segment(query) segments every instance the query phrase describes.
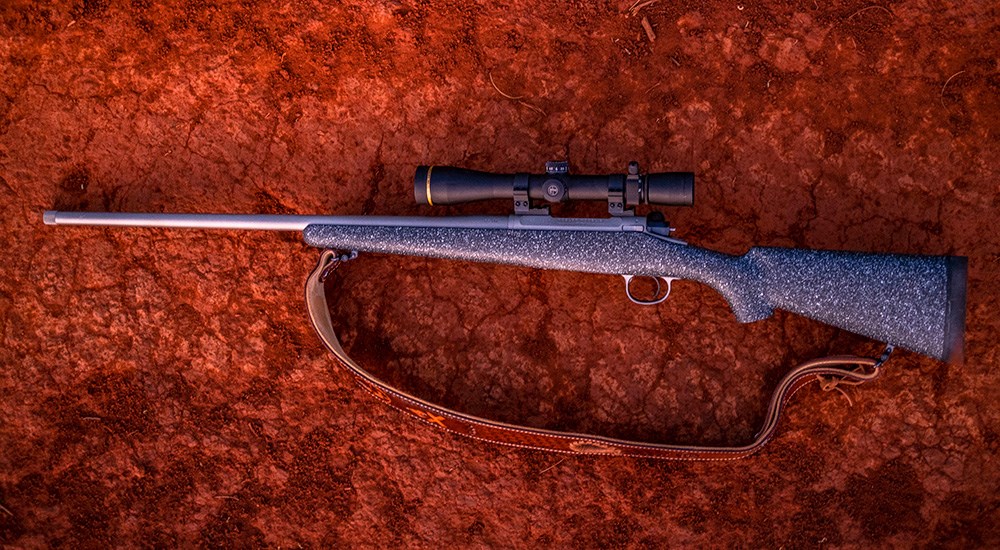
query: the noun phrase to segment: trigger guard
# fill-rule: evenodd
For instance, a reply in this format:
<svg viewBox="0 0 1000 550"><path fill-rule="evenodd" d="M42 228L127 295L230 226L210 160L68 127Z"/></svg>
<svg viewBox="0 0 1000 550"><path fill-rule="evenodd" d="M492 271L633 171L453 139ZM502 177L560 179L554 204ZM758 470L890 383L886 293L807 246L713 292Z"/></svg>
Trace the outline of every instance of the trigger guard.
<svg viewBox="0 0 1000 550"><path fill-rule="evenodd" d="M659 294L660 288L660 280L663 280L667 285L667 291L662 297L649 300L644 300L637 298L631 293L630 284L635 275L622 275L625 281L625 292L630 301L639 305L655 305L664 302L670 295L672 288L672 282L678 278L671 277L652 277L656 283L657 287L656 294Z"/></svg>

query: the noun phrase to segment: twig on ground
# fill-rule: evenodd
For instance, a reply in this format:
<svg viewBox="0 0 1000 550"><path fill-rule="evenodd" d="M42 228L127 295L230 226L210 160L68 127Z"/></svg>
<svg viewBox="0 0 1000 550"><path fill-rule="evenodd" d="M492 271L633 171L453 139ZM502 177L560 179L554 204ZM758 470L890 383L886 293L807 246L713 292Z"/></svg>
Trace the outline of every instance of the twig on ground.
<svg viewBox="0 0 1000 550"><path fill-rule="evenodd" d="M628 10L630 16L634 16L638 14L639 11L646 7L650 6L659 0L637 0Z"/></svg>
<svg viewBox="0 0 1000 550"><path fill-rule="evenodd" d="M641 24L645 32L648 39L651 43L655 42L656 35L647 17L643 16L641 20Z"/></svg>
<svg viewBox="0 0 1000 550"><path fill-rule="evenodd" d="M546 112L543 110L522 100L518 100L517 102L522 105L530 109L539 113L539 114L546 115Z"/></svg>
<svg viewBox="0 0 1000 550"><path fill-rule="evenodd" d="M545 473L546 472L557 466L562 463L566 459L564 458L551 465L540 471L539 474Z"/></svg>
<svg viewBox="0 0 1000 550"><path fill-rule="evenodd" d="M945 91L947 87L951 80L967 71L963 70L958 72L957 72L947 79L942 87L940 95L940 99L942 106L945 106L944 101L944 97Z"/></svg>
<svg viewBox="0 0 1000 550"><path fill-rule="evenodd" d="M12 512L2 505L0 505L0 511L2 511L12 517L14 516Z"/></svg>
<svg viewBox="0 0 1000 550"><path fill-rule="evenodd" d="M488 72L488 76L491 84L498 93L506 98L513 100L519 100L523 98L523 96L513 96L503 92L498 87L495 83L493 78L491 72Z"/></svg>
<svg viewBox="0 0 1000 550"><path fill-rule="evenodd" d="M523 96L514 96L506 93L499 89L494 80L491 72L488 72L488 78L493 88L502 96L508 99L515 101L519 104L524 106L543 115L547 114L543 110L523 100Z"/></svg>
<svg viewBox="0 0 1000 550"><path fill-rule="evenodd" d="M878 5L872 5L858 10L848 17L848 19L851 19L857 15L863 12L874 9L880 9L890 15L891 17L895 17L892 11L882 6Z"/></svg>

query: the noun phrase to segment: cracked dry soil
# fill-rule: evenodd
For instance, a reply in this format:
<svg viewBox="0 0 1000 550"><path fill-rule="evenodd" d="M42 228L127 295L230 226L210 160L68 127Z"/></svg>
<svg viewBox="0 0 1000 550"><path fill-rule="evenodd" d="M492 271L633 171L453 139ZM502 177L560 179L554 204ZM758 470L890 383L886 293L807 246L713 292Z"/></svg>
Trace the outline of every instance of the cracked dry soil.
<svg viewBox="0 0 1000 550"><path fill-rule="evenodd" d="M998 546L998 286L1000 227L996 222L1000 119L997 7L991 2L653 2L632 16L627 3L357 1L280 3L106 1L38 3L16 0L0 5L0 228L0 542L13 547L72 546L558 546ZM300 288L317 255L292 234L45 227L40 216L48 208L75 210L433 215L508 212L506 202L437 209L414 206L410 179L418 163L456 165L491 171L537 171L547 159L567 158L579 173L616 173L632 158L651 171L695 170L699 184L694 208L666 210L681 239L734 254L754 245L965 255L970 258L966 364L958 367L900 351L878 383L840 395L811 388L796 395L779 436L760 454L744 461L706 464L554 455L492 446L452 436L375 402L335 366L307 324ZM615 278L367 254L337 272L332 310L352 355L379 375L422 397L475 414L530 425L650 440L737 445L753 437L772 386L796 362L830 353L877 353L878 344L788 314L741 327L718 295L695 283L679 282L670 301L654 309L632 306ZM602 215L600 204L564 206L558 215Z"/></svg>

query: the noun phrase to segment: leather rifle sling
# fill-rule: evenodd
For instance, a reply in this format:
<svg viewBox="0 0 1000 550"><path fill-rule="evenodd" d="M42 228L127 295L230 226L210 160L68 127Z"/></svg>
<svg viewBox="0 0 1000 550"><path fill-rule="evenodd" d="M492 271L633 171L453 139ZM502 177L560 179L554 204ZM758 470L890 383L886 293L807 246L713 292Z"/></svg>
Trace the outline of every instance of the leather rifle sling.
<svg viewBox="0 0 1000 550"><path fill-rule="evenodd" d="M880 359L854 356L833 356L811 360L790 371L780 382L770 398L763 426L753 441L743 446L701 446L638 442L578 433L562 432L503 423L454 411L426 401L389 385L369 373L350 358L340 344L332 324L327 301L324 280L340 261L334 252L327 250L322 253L319 263L308 279L305 291L309 316L314 327L325 346L354 377L359 385L381 401L447 431L482 441L523 448L582 455L610 455L678 460L720 461L744 458L760 450L774 435L786 403L795 392L811 382L818 381L830 390L839 383L857 385L871 381L879 377L881 364L886 360L891 346Z"/></svg>

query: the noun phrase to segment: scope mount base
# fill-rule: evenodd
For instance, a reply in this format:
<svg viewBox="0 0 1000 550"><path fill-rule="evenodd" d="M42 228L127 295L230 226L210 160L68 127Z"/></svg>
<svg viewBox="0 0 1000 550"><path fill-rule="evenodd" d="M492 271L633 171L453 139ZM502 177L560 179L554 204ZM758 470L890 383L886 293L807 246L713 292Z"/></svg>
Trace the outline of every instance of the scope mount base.
<svg viewBox="0 0 1000 550"><path fill-rule="evenodd" d="M551 212L548 207L532 208L529 195L529 187L530 175L525 173L517 173L514 177L513 190L514 210L515 214L547 215Z"/></svg>
<svg viewBox="0 0 1000 550"><path fill-rule="evenodd" d="M635 206L642 203L645 193L643 179L637 161L629 161L627 168L627 175L608 175L607 180L607 197L609 214L619 217L635 216ZM569 161L548 161L545 165L545 180L542 187L543 198L550 203L564 202L569 191L567 185L567 178L569 174ZM539 214L548 215L550 211L549 206L533 207L530 195L531 174L519 173L514 175L513 188L514 214Z"/></svg>

